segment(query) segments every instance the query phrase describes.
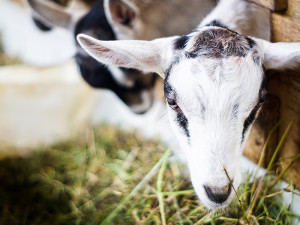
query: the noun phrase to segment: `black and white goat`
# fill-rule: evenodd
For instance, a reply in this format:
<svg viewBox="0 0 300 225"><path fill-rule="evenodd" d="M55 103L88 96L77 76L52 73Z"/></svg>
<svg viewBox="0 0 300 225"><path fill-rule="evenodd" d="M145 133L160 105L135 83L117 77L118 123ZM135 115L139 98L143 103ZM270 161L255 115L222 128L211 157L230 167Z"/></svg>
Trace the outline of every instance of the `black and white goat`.
<svg viewBox="0 0 300 225"><path fill-rule="evenodd" d="M81 74L84 80L91 86L95 88L99 88L108 89L112 91L126 104L136 113L144 113L151 107L153 100L153 96L152 91L156 77L153 73L148 77L140 75L141 72L133 69L119 68L115 66L110 66L108 67L97 61L84 52L77 42L76 43L77 50L75 58ZM46 31L50 30L53 26L57 26L65 28L73 32L75 37L80 33L84 33L103 40L116 40L115 34L107 20L104 11L103 0L97 1L89 11L84 7L75 7L81 10L68 12L66 8L50 1L38 0L28 0L29 5L33 10L33 18L38 27Z"/></svg>
<svg viewBox="0 0 300 225"><path fill-rule="evenodd" d="M170 122L186 155L193 185L200 200L210 209L215 209L228 205L234 197L234 192L224 171L225 167L234 186L238 187L241 180L240 159L252 125L264 101L266 93L265 86L265 69L282 69L295 66L300 62L300 43L273 43L247 35L259 37L259 29L266 29L264 22L270 19L261 17L263 11L258 6L243 0L220 0L218 5L196 29L187 35L158 39L151 41L100 41L86 35L78 35L78 41L89 54L99 61L105 64L137 69L146 72L154 72L160 75L164 80L164 93L168 106L168 114Z"/></svg>
<svg viewBox="0 0 300 225"><path fill-rule="evenodd" d="M188 22L189 17L198 12L197 18L199 19L204 17L214 5L214 0L188 0L189 5L180 0L155 0L147 2L139 0L97 0L93 6L89 9L78 1L73 2L72 10L67 10L68 0L26 0L31 9L34 20L37 26L46 31L50 30L54 26L58 26L63 27L71 31L76 37L80 32L102 40L131 39L140 39L147 40L177 33L184 33L191 27L195 26L195 22ZM157 76L156 74L152 73L147 76L143 76L143 72L134 69L122 68L112 65L106 66L89 56L76 42L77 47L76 60L83 78L87 83L93 87L98 88L110 89L125 103L136 113L144 113L150 108L154 100L154 86ZM170 15L180 11L181 15L175 20L169 20Z"/></svg>

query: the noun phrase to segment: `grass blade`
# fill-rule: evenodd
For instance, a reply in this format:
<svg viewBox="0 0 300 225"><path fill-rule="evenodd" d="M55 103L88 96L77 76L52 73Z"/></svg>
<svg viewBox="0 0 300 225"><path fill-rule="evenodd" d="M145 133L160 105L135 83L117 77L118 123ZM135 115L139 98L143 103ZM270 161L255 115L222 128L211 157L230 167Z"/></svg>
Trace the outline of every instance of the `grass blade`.
<svg viewBox="0 0 300 225"><path fill-rule="evenodd" d="M247 217L245 210L242 203L236 190L232 182L232 180L231 180L229 175L225 167L223 165L223 168L228 179L230 183L230 184L232 187L234 191L240 205L241 209L242 210L244 219L246 220L248 224L250 224Z"/></svg>
<svg viewBox="0 0 300 225"><path fill-rule="evenodd" d="M162 158L164 159L161 167L162 168L160 168L157 180L157 196L159 203L161 217L162 223L164 225L166 225L166 219L165 215L164 206L162 190L163 176L166 169L167 164L170 153L170 151L166 152L169 153L164 157Z"/></svg>
<svg viewBox="0 0 300 225"><path fill-rule="evenodd" d="M177 195L187 195L194 194L195 192L195 190L185 190L181 191L167 192L162 192L160 193L164 196L173 195L179 196Z"/></svg>
<svg viewBox="0 0 300 225"><path fill-rule="evenodd" d="M272 189L284 175L291 166L299 159L300 159L300 154L298 154L282 171L276 178L270 186L268 187L267 192L271 191Z"/></svg>
<svg viewBox="0 0 300 225"><path fill-rule="evenodd" d="M267 148L267 146L271 137L275 131L278 127L280 123L280 121L271 129L270 133L269 133L265 143L262 150L259 161L254 174L254 182L251 189L250 199L252 199L254 191L257 185L258 179L257 180L257 175L259 168L260 167L261 167L263 159L264 159L266 150ZM253 205L251 205L250 208L253 208Z"/></svg>
<svg viewBox="0 0 300 225"><path fill-rule="evenodd" d="M149 172L144 178L144 179L140 181L137 185L125 199L104 219L101 223L101 225L106 225L110 223L114 218L122 209L126 203L128 203L131 198L136 194L137 194L140 189L153 177L165 160L170 154L170 150L168 150Z"/></svg>
<svg viewBox="0 0 300 225"><path fill-rule="evenodd" d="M272 168L274 162L279 152L279 149L280 151L282 144L283 146L284 140L285 140L288 133L291 127L292 123L293 122L290 122L283 135L278 145L275 150L275 151L267 168L267 171L270 171Z"/></svg>

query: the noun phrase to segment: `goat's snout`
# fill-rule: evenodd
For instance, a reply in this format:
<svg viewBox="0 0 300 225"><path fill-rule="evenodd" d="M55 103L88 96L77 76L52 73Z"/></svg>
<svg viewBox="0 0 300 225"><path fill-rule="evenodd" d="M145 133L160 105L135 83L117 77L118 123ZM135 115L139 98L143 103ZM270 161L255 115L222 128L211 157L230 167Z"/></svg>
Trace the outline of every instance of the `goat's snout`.
<svg viewBox="0 0 300 225"><path fill-rule="evenodd" d="M219 188L221 187L219 187L204 185L204 188L207 195L210 200L215 203L220 204L226 201L230 195L231 191L231 184L229 184Z"/></svg>

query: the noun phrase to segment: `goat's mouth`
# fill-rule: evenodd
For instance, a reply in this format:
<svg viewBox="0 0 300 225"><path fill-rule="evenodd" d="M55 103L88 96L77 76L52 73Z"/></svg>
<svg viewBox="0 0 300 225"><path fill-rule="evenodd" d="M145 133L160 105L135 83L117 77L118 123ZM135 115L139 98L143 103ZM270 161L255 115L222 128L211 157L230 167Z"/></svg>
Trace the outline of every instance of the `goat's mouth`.
<svg viewBox="0 0 300 225"><path fill-rule="evenodd" d="M205 194L198 194L200 201L206 208L210 210L214 210L221 209L226 207L231 203L234 198L234 194L232 190L232 188L230 188L227 194L212 194L210 190L204 189Z"/></svg>
<svg viewBox="0 0 300 225"><path fill-rule="evenodd" d="M226 187L222 188L226 190L223 191L223 189L220 193L220 191L215 191L209 186L204 185L204 188L207 195L209 199L213 202L217 204L221 204L225 202L228 198L231 193L231 189L232 190L230 183L228 186L228 188Z"/></svg>
<svg viewBox="0 0 300 225"><path fill-rule="evenodd" d="M230 183L225 176L224 179L219 180L219 181L214 180L213 184L207 183L201 183L199 182L197 186L193 181L193 185L201 204L203 204L206 208L210 210L214 210L221 209L226 207L232 202L235 197L235 193L233 183L233 179ZM239 185L237 180L236 180L234 185ZM225 182L224 181L226 178Z"/></svg>

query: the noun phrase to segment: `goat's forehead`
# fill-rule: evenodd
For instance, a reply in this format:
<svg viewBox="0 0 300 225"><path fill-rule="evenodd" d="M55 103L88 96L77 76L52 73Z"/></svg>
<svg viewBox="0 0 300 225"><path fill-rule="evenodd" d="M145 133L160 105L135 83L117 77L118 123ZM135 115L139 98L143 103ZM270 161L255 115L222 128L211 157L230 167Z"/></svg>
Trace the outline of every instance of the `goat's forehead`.
<svg viewBox="0 0 300 225"><path fill-rule="evenodd" d="M233 106L238 99L243 99L245 104L250 104L256 100L264 75L262 67L255 65L250 56L242 59L238 57L231 57L220 59L202 57L204 58L193 58L195 59L185 58L181 59L178 63L173 64L170 72L165 82L172 87L171 89L176 95L177 100L185 105L189 105L193 104L199 100L204 104L214 104L217 102L222 102L226 105L230 104L231 101Z"/></svg>
<svg viewBox="0 0 300 225"><path fill-rule="evenodd" d="M259 86L263 75L262 54L258 46L254 40L227 29L219 27L205 27L188 35L179 37L174 43L174 58L166 72L167 80L176 88L184 89L185 88L191 89L196 88L199 84L209 89L225 83L229 86L249 87L252 85Z"/></svg>
<svg viewBox="0 0 300 225"><path fill-rule="evenodd" d="M179 37L174 43L174 50L183 50L188 57L193 58L200 56L212 57L217 58L222 58L226 57L233 56L245 57L248 53L252 51L257 47L256 42L252 39L248 37L242 35L234 31L221 27L213 27L209 26L207 27L203 27L187 35Z"/></svg>
<svg viewBox="0 0 300 225"><path fill-rule="evenodd" d="M167 80L177 86L191 85L195 85L203 83L208 83L215 86L219 86L223 84L235 84L240 86L244 83L249 84L249 80L250 81L255 84L261 81L263 74L263 67L256 65L252 59L252 55L245 57L238 57L236 56L224 58L211 58L202 56L197 58L187 58L183 57L171 64L168 70Z"/></svg>

